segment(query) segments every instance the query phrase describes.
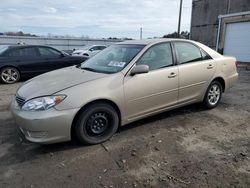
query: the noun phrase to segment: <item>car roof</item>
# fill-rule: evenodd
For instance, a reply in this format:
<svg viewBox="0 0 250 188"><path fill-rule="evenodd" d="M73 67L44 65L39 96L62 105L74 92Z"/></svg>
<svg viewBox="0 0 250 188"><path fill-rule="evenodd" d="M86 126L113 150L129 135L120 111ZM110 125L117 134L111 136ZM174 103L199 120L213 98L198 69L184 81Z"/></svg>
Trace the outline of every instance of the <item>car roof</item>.
<svg viewBox="0 0 250 188"><path fill-rule="evenodd" d="M101 46L105 46L106 48L106 45L90 45L90 47Z"/></svg>
<svg viewBox="0 0 250 188"><path fill-rule="evenodd" d="M157 43L163 42L176 41L191 41L189 40L184 39L168 38L158 38L156 39L151 39L135 40L130 40L122 42L116 43L119 44L128 44L143 45L147 45Z"/></svg>
<svg viewBox="0 0 250 188"><path fill-rule="evenodd" d="M191 40L186 39L168 38L157 38L159 39L154 39L136 40L130 40L118 43L116 43L117 45L121 44L130 45L146 45L144 46L152 45L163 42L179 41L192 43L198 46L204 50L213 58L221 58L222 56L222 55L207 46L204 45L198 42Z"/></svg>
<svg viewBox="0 0 250 188"><path fill-rule="evenodd" d="M52 48L50 46L44 45L25 45L27 44L23 45L19 44L21 45L9 45L8 48L17 48L30 47L49 47Z"/></svg>

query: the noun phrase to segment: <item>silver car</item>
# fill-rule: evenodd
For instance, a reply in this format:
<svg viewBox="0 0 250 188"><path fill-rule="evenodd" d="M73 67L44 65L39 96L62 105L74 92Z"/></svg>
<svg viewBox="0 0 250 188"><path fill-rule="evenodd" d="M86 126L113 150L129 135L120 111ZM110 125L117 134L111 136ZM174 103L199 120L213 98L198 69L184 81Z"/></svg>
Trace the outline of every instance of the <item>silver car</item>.
<svg viewBox="0 0 250 188"><path fill-rule="evenodd" d="M236 59L231 57L224 57L206 46L194 41L177 39L157 39L153 40L146 40L122 42L111 46L102 51L92 58L88 60L80 66L75 66L58 70L41 75L26 82L19 88L13 101L11 107L12 112L16 121L27 140L39 143L53 143L71 140L74 136L81 142L87 144L97 144L106 141L117 131L118 127L151 115L193 103L202 102L205 107L209 109L216 107L220 101L223 93L231 87L237 81L238 75L236 65Z"/></svg>
<svg viewBox="0 0 250 188"><path fill-rule="evenodd" d="M84 47L84 48L76 50L72 52L72 56L79 56L88 57L88 58L92 57L107 47L108 46L102 45L92 45L90 46L88 45Z"/></svg>

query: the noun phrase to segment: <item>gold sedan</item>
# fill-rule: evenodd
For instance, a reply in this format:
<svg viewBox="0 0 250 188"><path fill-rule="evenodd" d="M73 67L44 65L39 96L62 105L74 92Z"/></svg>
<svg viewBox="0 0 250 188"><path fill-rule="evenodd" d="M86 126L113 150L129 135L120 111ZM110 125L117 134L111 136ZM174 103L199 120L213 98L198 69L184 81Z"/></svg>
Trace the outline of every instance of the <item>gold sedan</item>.
<svg viewBox="0 0 250 188"><path fill-rule="evenodd" d="M122 42L111 46L102 51L79 66L70 67L43 74L24 83L18 90L11 106L14 117L22 132L29 141L40 143L51 143L67 141L74 136L81 142L87 144L97 144L106 141L117 131L118 127L151 115L193 103L203 102L204 106L210 109L216 107L220 101L223 93L237 81L238 75L236 65L236 59L231 57L224 57L206 46L194 41L177 39L157 39L155 40L146 40Z"/></svg>

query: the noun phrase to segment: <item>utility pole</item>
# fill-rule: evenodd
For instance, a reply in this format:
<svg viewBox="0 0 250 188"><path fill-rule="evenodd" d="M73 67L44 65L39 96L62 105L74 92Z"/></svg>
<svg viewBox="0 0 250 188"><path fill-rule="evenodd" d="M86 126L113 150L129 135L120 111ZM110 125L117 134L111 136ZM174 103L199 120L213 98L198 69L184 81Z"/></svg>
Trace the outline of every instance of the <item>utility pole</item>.
<svg viewBox="0 0 250 188"><path fill-rule="evenodd" d="M179 15L178 28L178 38L180 38L180 32L181 22L182 10L182 6L183 0L180 0L180 4Z"/></svg>
<svg viewBox="0 0 250 188"><path fill-rule="evenodd" d="M140 40L142 40L142 28L140 28Z"/></svg>

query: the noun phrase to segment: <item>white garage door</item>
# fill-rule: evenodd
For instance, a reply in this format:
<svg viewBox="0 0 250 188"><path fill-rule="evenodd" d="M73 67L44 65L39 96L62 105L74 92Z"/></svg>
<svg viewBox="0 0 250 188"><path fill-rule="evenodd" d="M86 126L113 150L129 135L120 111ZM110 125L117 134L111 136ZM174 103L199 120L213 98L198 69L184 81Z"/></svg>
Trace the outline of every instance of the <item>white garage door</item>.
<svg viewBox="0 0 250 188"><path fill-rule="evenodd" d="M227 26L225 38L224 50L224 54L227 55L233 56L237 58L237 61L248 62L250 62L250 22L242 22L238 23L228 24Z"/></svg>

